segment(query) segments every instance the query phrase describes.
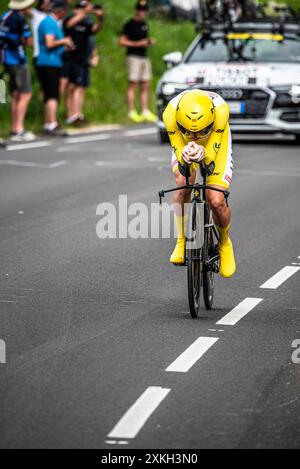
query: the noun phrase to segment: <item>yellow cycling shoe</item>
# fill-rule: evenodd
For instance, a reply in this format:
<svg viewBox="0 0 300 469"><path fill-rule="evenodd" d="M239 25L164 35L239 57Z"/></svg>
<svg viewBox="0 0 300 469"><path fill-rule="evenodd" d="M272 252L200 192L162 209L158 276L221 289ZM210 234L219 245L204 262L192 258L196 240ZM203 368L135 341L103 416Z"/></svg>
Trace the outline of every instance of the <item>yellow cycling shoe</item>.
<svg viewBox="0 0 300 469"><path fill-rule="evenodd" d="M144 120L142 116L138 114L139 113L135 110L131 111L128 114L129 119L136 123L140 123L145 121Z"/></svg>
<svg viewBox="0 0 300 469"><path fill-rule="evenodd" d="M174 264L179 265L185 264L185 239L183 238L179 238L177 241L175 248L170 258L170 262Z"/></svg>
<svg viewBox="0 0 300 469"><path fill-rule="evenodd" d="M158 117L153 113L149 110L148 110L144 112L143 111L142 118L143 119L145 123L146 122L156 123L158 121Z"/></svg>
<svg viewBox="0 0 300 469"><path fill-rule="evenodd" d="M220 275L223 277L227 278L233 276L236 270L236 267L233 246L231 241L229 237L226 242L223 244L219 244L220 264Z"/></svg>

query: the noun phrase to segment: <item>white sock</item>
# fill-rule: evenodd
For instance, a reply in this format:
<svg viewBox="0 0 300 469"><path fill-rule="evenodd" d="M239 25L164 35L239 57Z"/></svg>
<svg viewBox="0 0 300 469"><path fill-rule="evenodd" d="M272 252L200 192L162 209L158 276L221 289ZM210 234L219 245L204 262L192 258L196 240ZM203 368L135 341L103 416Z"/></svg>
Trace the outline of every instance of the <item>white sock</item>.
<svg viewBox="0 0 300 469"><path fill-rule="evenodd" d="M73 123L75 121L79 118L80 118L80 114L76 114L66 119L66 122L69 124Z"/></svg>
<svg viewBox="0 0 300 469"><path fill-rule="evenodd" d="M58 123L57 122L53 122L51 123L47 123L44 125L44 129L46 130L50 130L51 131L55 129L58 125Z"/></svg>

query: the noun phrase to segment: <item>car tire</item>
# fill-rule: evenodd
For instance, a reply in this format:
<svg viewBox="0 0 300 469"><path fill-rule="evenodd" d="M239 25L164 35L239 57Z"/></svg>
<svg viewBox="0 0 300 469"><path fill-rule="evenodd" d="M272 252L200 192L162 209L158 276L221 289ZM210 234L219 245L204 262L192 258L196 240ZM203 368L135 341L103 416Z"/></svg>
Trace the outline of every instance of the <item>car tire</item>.
<svg viewBox="0 0 300 469"><path fill-rule="evenodd" d="M300 145L300 134L295 134L295 138L294 142L296 145Z"/></svg>
<svg viewBox="0 0 300 469"><path fill-rule="evenodd" d="M168 143L169 143L169 138L168 133L164 130L159 130L159 140L161 144Z"/></svg>

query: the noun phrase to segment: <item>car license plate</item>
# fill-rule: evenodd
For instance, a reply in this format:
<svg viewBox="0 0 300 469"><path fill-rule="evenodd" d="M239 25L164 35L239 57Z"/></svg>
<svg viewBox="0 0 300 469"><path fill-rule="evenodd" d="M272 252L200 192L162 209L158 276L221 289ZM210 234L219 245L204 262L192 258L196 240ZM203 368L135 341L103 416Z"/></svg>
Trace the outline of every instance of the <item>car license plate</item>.
<svg viewBox="0 0 300 469"><path fill-rule="evenodd" d="M228 106L229 104L231 114L244 114L245 112L245 102L241 101L227 101Z"/></svg>

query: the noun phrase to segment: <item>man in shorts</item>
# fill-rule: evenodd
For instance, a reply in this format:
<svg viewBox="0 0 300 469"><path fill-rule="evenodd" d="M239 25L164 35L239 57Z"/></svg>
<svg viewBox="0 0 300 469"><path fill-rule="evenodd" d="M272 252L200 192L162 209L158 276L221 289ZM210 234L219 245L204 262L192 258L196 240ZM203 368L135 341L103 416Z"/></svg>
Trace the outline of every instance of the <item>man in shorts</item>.
<svg viewBox="0 0 300 469"><path fill-rule="evenodd" d="M71 37L75 48L64 55L64 65L62 70L61 85L61 96L67 89L67 124L76 125L84 122L83 110L85 94L90 82L90 66L89 61L91 53L95 47L94 36L102 29L104 18L103 11L101 5L93 5L90 0L80 0L75 6L74 11L65 17L63 23L63 27L65 35ZM95 15L97 20L94 22L91 17L91 14Z"/></svg>
<svg viewBox="0 0 300 469"><path fill-rule="evenodd" d="M0 19L1 63L2 62L6 72L9 76L10 84L10 90L12 98L11 104L12 116L12 125L10 139L13 141L29 141L35 138L34 133L24 130L24 121L32 95L32 88L30 72L27 61L25 45L32 46L32 37L30 29L23 16L26 12L33 4L35 0L11 0L8 6L10 9L3 13Z"/></svg>
<svg viewBox="0 0 300 469"><path fill-rule="evenodd" d="M63 64L62 58L65 48L72 49L73 45L71 38L64 36L60 23L67 11L68 5L65 0L53 0L50 9L50 14L45 16L45 18L40 22L37 33L38 35L38 54L35 60L36 72L41 85L44 98L44 116L45 120L44 127L44 134L51 136L62 136L66 134L57 121L57 115L59 96L59 84L61 72Z"/></svg>
<svg viewBox="0 0 300 469"><path fill-rule="evenodd" d="M125 24L119 42L120 45L127 48L127 67L129 84L127 91L128 115L131 120L137 123L142 122L156 122L157 118L149 109L148 105L151 79L152 79L152 71L150 59L146 56L148 48L156 44L155 38L149 38L149 30L148 25L145 20L148 10L148 6L146 0L139 0L136 6L135 16ZM140 100L142 113L140 116L135 107L135 97L138 84L141 89Z"/></svg>

